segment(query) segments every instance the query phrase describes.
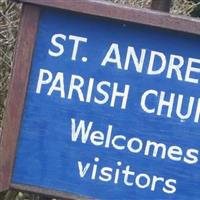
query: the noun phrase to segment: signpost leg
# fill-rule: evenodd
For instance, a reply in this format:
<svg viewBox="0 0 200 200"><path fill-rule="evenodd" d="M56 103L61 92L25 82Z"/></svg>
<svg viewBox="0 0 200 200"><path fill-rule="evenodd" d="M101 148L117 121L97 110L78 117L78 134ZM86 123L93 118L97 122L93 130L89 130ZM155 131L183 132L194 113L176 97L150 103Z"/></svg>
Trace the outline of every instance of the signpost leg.
<svg viewBox="0 0 200 200"><path fill-rule="evenodd" d="M172 0L152 0L151 9L156 10L162 11L165 12L169 12L170 11L171 1Z"/></svg>
<svg viewBox="0 0 200 200"><path fill-rule="evenodd" d="M10 179L11 181L13 163L15 156L15 151L16 143L18 136L20 124L20 120L22 115L23 109L23 104L25 97L25 93L28 80L29 71L31 63L33 49L34 47L34 43L37 30L39 15L39 11L40 9L36 6L27 5L25 4L23 8L21 23L19 33L18 40L16 48L16 57L13 69L14 70L8 97L6 113L5 114L3 130L4 133L0 136L0 187L0 191L6 190L10 188Z"/></svg>

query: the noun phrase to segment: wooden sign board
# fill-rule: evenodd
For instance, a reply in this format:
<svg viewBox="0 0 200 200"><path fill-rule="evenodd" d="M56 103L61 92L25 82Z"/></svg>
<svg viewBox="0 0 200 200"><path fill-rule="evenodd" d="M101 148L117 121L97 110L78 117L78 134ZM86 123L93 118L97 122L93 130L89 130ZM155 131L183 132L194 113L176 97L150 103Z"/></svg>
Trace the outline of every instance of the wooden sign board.
<svg viewBox="0 0 200 200"><path fill-rule="evenodd" d="M199 96L200 58L199 54L200 50L200 26L198 21L150 11L144 11L97 1L54 1L40 0L36 1L24 0L24 6L16 53L12 82L9 93L9 97L1 140L0 163L0 186L1 190L10 188L40 193L65 198L75 199L79 197L105 199L174 199L200 199L200 167L199 160L200 138L200 100Z"/></svg>

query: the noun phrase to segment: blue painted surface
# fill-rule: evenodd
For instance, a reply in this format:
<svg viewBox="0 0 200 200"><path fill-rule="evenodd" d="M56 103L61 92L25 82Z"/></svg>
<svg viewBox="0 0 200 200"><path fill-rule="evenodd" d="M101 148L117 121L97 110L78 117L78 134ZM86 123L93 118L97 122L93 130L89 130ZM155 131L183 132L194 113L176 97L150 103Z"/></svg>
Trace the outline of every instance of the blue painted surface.
<svg viewBox="0 0 200 200"><path fill-rule="evenodd" d="M199 58L200 46L200 40L198 36L160 29L131 23L127 23L118 21L48 9L42 11L33 60L28 89L21 128L15 165L12 179L12 183L17 183L45 188L102 199L114 199L159 200L163 199L184 200L198 200L200 196L200 168L199 161L191 165L182 160L188 149L200 149L200 129L199 123L194 123L194 109L191 117L182 123L176 115L176 103L175 101L171 119L166 117L166 109L161 116L144 112L140 105L141 97L146 90L152 89L158 91L165 91L169 97L170 93L183 94L185 98L184 106L187 105L188 97L193 96L196 102L199 97L199 85L183 81L178 81L175 74L171 79L166 79L166 69L161 75L151 76L146 74L151 49L164 53L168 62L170 54L182 55L186 63L189 57ZM67 97L72 74L82 76L87 84L90 77L95 78L95 84L101 81L118 82L122 92L125 84L131 85L126 109L121 109L121 100L117 101L115 107L110 107L110 102L104 105L99 105L93 102L89 103L79 101L78 97L75 93L70 101ZM133 137L139 138L144 146L140 153L132 153L128 149L118 150L112 147L108 148L93 145L90 140L83 144L79 138L76 143L71 141L71 118L75 119L77 123L81 120L85 120L86 124L93 122L93 130L101 130L106 137L108 125L113 125L112 135L122 135L129 139ZM112 43L119 44L122 64L125 62L127 46L134 46L138 55L142 48L147 49L147 56L145 60L143 73L137 73L133 63L127 71L117 69L116 64L108 64L104 67L100 65ZM51 84L43 86L40 94L36 93L39 72L41 68L49 70L55 76L57 72L62 72L64 76L66 98L61 98L59 92L54 92L49 97L47 93ZM180 161L174 161L168 157L161 159L160 154L156 157L144 155L144 148L147 140L165 144L167 148L174 145L179 146L184 153ZM62 56L55 58L48 55L49 48L56 50L51 43L51 37L58 32L67 36L66 41L59 41L65 46L65 51ZM164 182L160 181L156 185L154 191L151 191L152 180L153 176L176 180L176 191L171 195L163 191ZM69 34L88 38L88 43L80 46L76 61L70 60L74 43L68 40ZM78 161L82 162L83 166L90 162L93 167L95 157L99 157L97 173L95 180L91 180L91 167L82 179L79 174ZM135 177L140 174L145 174L149 176L150 180L149 186L142 189L135 182ZM99 179L100 173L102 167L110 167L114 170L111 174L112 180L106 182ZM124 182L124 176L121 172L130 164L130 169L135 172L135 176L130 176L129 182L135 183L131 186L127 186ZM158 98L152 95L152 99L148 101L148 107L158 106ZM114 176L116 169L120 170L118 183L114 184ZM199 79L199 73L192 73L191 77ZM84 63L80 59L87 55L88 61ZM94 90L93 96L103 97ZM140 180L143 185L148 180L144 178ZM83 93L87 93L87 86L84 86ZM111 93L111 88L105 87L107 92ZM125 141L120 140L118 145L123 145ZM182 74L185 75L185 65L182 69ZM195 64L197 69L200 65ZM118 160L122 163L117 165Z"/></svg>

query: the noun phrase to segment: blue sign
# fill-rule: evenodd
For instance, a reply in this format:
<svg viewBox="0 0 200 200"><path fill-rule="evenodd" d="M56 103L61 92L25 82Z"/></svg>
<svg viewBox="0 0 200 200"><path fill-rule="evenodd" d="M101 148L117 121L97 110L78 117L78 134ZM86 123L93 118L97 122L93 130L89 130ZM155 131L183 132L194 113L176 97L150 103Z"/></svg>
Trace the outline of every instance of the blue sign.
<svg viewBox="0 0 200 200"><path fill-rule="evenodd" d="M52 190L106 200L110 199L165 200L198 200L200 196L200 165L199 160L200 138L200 91L199 87L200 71L200 40L199 36L138 24L47 8L43 8L41 15L25 104L13 175L11 183L34 186Z"/></svg>

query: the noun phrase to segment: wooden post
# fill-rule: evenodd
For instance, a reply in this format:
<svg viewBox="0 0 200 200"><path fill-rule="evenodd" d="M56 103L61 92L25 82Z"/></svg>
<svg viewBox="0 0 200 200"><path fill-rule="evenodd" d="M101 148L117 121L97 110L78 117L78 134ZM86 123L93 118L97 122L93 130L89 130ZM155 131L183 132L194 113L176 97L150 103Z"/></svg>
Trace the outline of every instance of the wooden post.
<svg viewBox="0 0 200 200"><path fill-rule="evenodd" d="M170 11L171 1L172 0L152 0L151 9L156 10L162 11L165 12L169 12Z"/></svg>

